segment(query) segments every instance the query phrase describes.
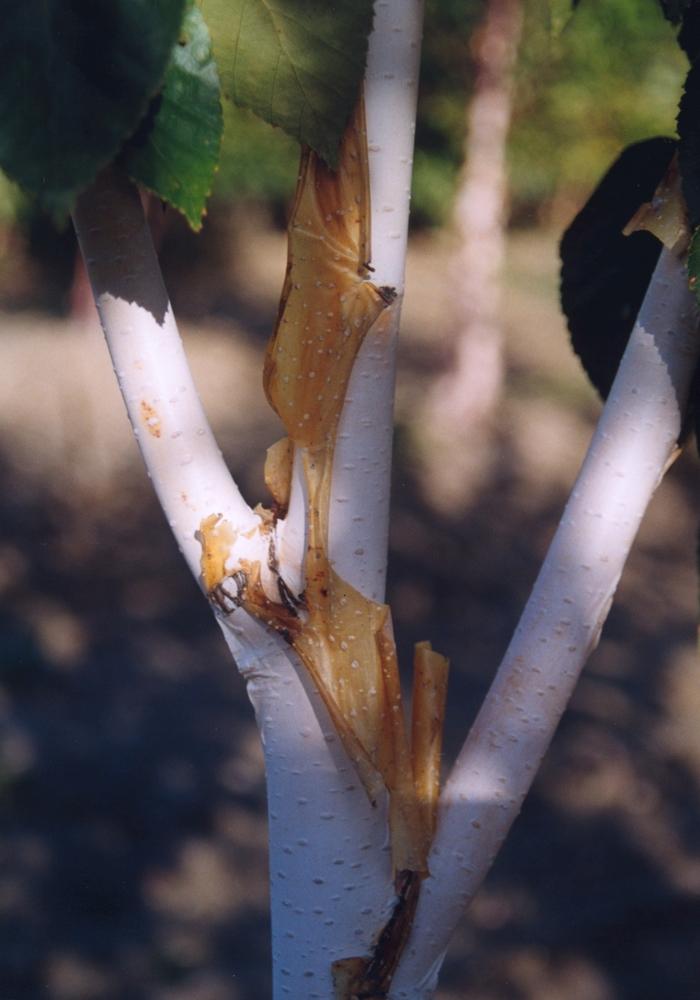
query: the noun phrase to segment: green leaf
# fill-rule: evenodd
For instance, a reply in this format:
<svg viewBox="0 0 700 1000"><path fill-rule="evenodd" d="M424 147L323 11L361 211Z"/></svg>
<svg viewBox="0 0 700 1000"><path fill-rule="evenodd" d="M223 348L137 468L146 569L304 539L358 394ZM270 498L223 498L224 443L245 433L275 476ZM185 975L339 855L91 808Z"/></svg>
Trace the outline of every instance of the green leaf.
<svg viewBox="0 0 700 1000"><path fill-rule="evenodd" d="M200 229L206 201L210 193L219 157L223 125L219 83L208 29L198 8L192 7L187 13L179 39L175 46L166 72L162 93L154 100L152 110L125 150L123 163L130 176L183 213L194 230Z"/></svg>
<svg viewBox="0 0 700 1000"><path fill-rule="evenodd" d="M43 206L59 214L68 211L76 194L114 157L127 136L134 132L161 80L182 20L186 0L5 0L0 41L0 164L7 174L31 192L38 195Z"/></svg>
<svg viewBox="0 0 700 1000"><path fill-rule="evenodd" d="M212 33L215 53L225 95L239 105L248 107L265 120L284 129L291 136L313 148L332 166L336 165L340 139L357 97L365 66L368 37L372 22L373 0L203 0L202 7Z"/></svg>
<svg viewBox="0 0 700 1000"><path fill-rule="evenodd" d="M647 231L639 231L626 236L621 232L640 206L650 200L667 170L676 148L676 142L666 138L655 138L629 146L612 166L565 234L561 244L561 303L568 322L573 345L591 381L603 397L607 396L626 346L647 287L661 250L661 243Z"/></svg>

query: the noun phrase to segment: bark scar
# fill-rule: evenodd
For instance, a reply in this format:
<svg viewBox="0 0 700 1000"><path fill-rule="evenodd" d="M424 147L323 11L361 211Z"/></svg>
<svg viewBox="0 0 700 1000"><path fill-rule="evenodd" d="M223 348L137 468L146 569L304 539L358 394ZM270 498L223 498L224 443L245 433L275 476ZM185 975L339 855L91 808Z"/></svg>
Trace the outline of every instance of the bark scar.
<svg viewBox="0 0 700 1000"><path fill-rule="evenodd" d="M397 896L391 915L377 936L376 942L370 956L365 958L357 957L338 960L332 964L332 974L336 1000L386 1000L392 980L411 930L420 892L421 878L419 873L412 871L398 872L395 882Z"/></svg>

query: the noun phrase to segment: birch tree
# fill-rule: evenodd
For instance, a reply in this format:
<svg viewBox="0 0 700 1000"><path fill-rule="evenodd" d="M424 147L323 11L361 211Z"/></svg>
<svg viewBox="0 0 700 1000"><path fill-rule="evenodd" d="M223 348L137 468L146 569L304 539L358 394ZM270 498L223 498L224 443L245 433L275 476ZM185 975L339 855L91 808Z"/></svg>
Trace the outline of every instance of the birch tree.
<svg viewBox="0 0 700 1000"><path fill-rule="evenodd" d="M405 721L390 610L384 603L395 355L402 297L422 16L422 0L356 0L330 5L313 0L206 0L199 7L181 0L117 0L88 17L70 0L40 6L15 1L6 13L0 60L0 164L55 215L71 211L114 369L148 472L183 556L198 581L249 690L263 742L268 787L274 995L279 998L432 998L451 933L484 877L520 808L589 652L596 644L644 510L686 431L698 351L694 293L698 270L697 85L693 68L681 107L680 140L627 153L570 229L564 244L564 295L575 347L608 402L519 626L443 789L439 790L440 741L448 663L425 642L416 649L410 724ZM219 153L222 92L297 137L302 145L299 179L289 227L289 254L278 318L262 365L265 389L287 435L267 451L266 478L272 500L253 507L244 499L223 462L194 386L145 219L137 184L174 206L198 229ZM693 7L667 11L684 22L681 41L694 58ZM609 190L624 171L625 213ZM615 331L614 350L604 350L598 335L603 327Z"/></svg>

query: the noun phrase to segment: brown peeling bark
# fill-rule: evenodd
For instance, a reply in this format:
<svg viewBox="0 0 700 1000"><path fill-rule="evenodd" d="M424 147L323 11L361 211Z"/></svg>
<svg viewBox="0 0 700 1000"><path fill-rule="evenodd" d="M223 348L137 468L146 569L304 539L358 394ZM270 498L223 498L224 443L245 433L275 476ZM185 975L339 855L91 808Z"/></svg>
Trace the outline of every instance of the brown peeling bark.
<svg viewBox="0 0 700 1000"><path fill-rule="evenodd" d="M308 543L304 569L304 621L292 643L319 689L372 801L385 786L390 792L392 846L395 869L425 870L425 861L403 713L389 609L364 597L334 572L329 561L329 500L336 431L353 364L364 338L393 297L391 290L378 288L370 281L369 186L363 103L359 102L343 139L338 172L331 171L311 149L303 152L298 188L289 229L289 258L277 326L266 356L264 383L268 398L282 420L295 449L300 450L308 494Z"/></svg>
<svg viewBox="0 0 700 1000"><path fill-rule="evenodd" d="M435 830L440 782L440 769L449 665L449 659L431 649L430 642L420 642L415 645L412 702L411 743L413 767L413 777L420 809L423 815L423 827L427 839L426 851L429 847Z"/></svg>
<svg viewBox="0 0 700 1000"><path fill-rule="evenodd" d="M410 933L420 891L420 875L411 871L398 872L396 880L397 896L391 916L378 935L375 946L369 959L355 957L337 961L333 965L333 978L336 1000L383 1000L387 997L393 976Z"/></svg>
<svg viewBox="0 0 700 1000"><path fill-rule="evenodd" d="M686 247L690 239L690 230L685 202L682 195L680 174L677 153L673 158L665 175L655 191L651 201L643 203L622 231L627 236L642 229L650 232L668 249L674 249L678 252L682 247Z"/></svg>
<svg viewBox="0 0 700 1000"><path fill-rule="evenodd" d="M338 172L331 171L311 150L304 150L289 232L288 264L276 328L265 357L264 383L267 396L283 423L289 437L269 450L264 475L278 507L286 508L294 452L300 456L307 498L303 594L291 594L279 575L273 553L267 567L278 578L279 601L264 591L259 565L239 561L234 572L227 563L226 545L235 541L229 528L215 516L203 520L199 535L202 545L202 576L206 589L224 613L238 605L281 634L294 650L314 682L372 803L388 790L390 831L397 896L391 916L380 930L371 956L339 962L335 968L337 998L377 998L385 996L412 923L421 880L426 874L437 792L434 743L420 735L415 741L414 753L429 745L430 761L423 764L413 760L405 723L390 608L364 596L334 571L329 554L329 507L336 434L352 368L363 339L393 299L393 289L376 287L369 279L369 186L363 104L361 100L343 138ZM434 724L433 702L419 695L417 713L422 719L428 706ZM413 775L418 775L422 801Z"/></svg>
<svg viewBox="0 0 700 1000"><path fill-rule="evenodd" d="M264 473L265 483L273 498L277 509L277 513L281 518L285 514L289 504L293 458L293 446L291 440L285 436L267 449Z"/></svg>

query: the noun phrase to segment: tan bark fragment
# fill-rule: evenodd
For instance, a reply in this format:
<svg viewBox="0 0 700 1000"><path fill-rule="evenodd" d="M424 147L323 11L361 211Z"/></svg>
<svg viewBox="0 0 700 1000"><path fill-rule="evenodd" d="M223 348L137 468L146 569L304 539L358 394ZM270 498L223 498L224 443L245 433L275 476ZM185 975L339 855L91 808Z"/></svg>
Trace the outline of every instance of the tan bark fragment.
<svg viewBox="0 0 700 1000"><path fill-rule="evenodd" d="M334 572L329 559L329 505L336 432L354 361L365 336L393 298L393 290L375 287L369 280L369 188L363 104L359 103L341 145L339 172L332 172L311 150L304 150L289 232L288 265L276 329L266 354L263 385L290 438L269 450L265 478L278 506L287 505L294 450L299 452L307 499L303 595L291 595L278 574L280 602L271 599L262 587L259 564L241 561L236 569L235 603L278 632L291 644L318 689L341 740L373 803L385 789L389 792L389 818L397 898L392 914L379 932L372 956L338 963L334 970L338 998L384 996L412 923L421 879L426 874L429 833L416 791L414 772L430 774L430 780L420 779L434 798L434 765L418 766L412 759L404 717L396 652L389 607L367 598ZM202 576L210 593L226 579L227 549L236 539L215 514L202 522ZM278 575L273 550L267 568Z"/></svg>
<svg viewBox="0 0 700 1000"><path fill-rule="evenodd" d="M145 400L142 400L140 404L140 410L142 421L148 433L153 437L160 438L162 433L162 422L156 408Z"/></svg>
<svg viewBox="0 0 700 1000"><path fill-rule="evenodd" d="M411 747L415 787L428 846L432 840L435 829L440 782L440 768L449 664L449 660L433 650L429 642L420 642L415 645L414 662L412 708Z"/></svg>
<svg viewBox="0 0 700 1000"><path fill-rule="evenodd" d="M265 482L281 515L286 512L289 502L293 460L293 444L288 436L274 443L267 450L264 471Z"/></svg>
<svg viewBox="0 0 700 1000"><path fill-rule="evenodd" d="M226 563L236 541L237 533L233 527L219 514L212 514L202 520L196 536L202 548L200 561L202 581L206 591L209 595L218 587L228 574Z"/></svg>
<svg viewBox="0 0 700 1000"><path fill-rule="evenodd" d="M675 154L664 177L654 193L651 201L643 203L623 230L624 236L644 229L654 234L667 249L679 248L687 242L690 236L685 203L682 194L677 154Z"/></svg>

